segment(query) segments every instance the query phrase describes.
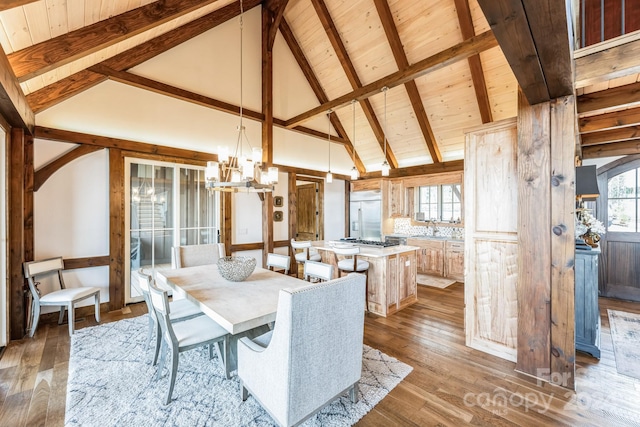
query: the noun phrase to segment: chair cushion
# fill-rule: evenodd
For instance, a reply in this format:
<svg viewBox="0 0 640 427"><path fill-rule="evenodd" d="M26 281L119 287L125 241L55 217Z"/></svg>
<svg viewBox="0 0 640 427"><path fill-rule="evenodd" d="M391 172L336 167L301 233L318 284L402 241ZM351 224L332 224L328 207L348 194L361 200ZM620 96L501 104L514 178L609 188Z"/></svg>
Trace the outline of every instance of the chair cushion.
<svg viewBox="0 0 640 427"><path fill-rule="evenodd" d="M309 260L318 262L321 261L321 255L318 253L310 253L309 256ZM306 255L303 251L302 253L297 253L295 256L296 261L299 262L305 262L306 260Z"/></svg>
<svg viewBox="0 0 640 427"><path fill-rule="evenodd" d="M185 347L203 342L220 338L229 333L213 320L206 316L200 316L191 319L176 323L172 323L172 327L179 344L179 347Z"/></svg>
<svg viewBox="0 0 640 427"><path fill-rule="evenodd" d="M345 259L340 261L339 261L337 265L339 270L348 271L353 271L353 259ZM358 272L367 270L369 267L369 263L370 262L358 259L357 261L356 270L354 270Z"/></svg>
<svg viewBox="0 0 640 427"><path fill-rule="evenodd" d="M180 299L169 302L170 310L170 319L174 320L186 318L204 314L197 305L186 299Z"/></svg>
<svg viewBox="0 0 640 427"><path fill-rule="evenodd" d="M252 339L252 341L261 346L265 348L268 346L271 340L273 332L273 330L271 330L267 332L266 333Z"/></svg>
<svg viewBox="0 0 640 427"><path fill-rule="evenodd" d="M52 304L58 303L63 304L73 301L78 301L91 296L100 291L100 289L96 287L80 287L78 288L68 288L55 291L45 295L40 298L41 303Z"/></svg>

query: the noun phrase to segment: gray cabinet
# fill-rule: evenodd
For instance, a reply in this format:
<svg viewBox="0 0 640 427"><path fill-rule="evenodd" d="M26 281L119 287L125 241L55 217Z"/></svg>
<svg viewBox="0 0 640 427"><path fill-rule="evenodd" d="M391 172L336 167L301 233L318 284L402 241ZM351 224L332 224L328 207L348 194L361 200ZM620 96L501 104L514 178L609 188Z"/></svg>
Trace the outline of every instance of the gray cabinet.
<svg viewBox="0 0 640 427"><path fill-rule="evenodd" d="M596 358L600 358L600 317L598 301L598 256L600 253L600 249L584 250L576 249L575 272L575 341L576 349L590 354Z"/></svg>

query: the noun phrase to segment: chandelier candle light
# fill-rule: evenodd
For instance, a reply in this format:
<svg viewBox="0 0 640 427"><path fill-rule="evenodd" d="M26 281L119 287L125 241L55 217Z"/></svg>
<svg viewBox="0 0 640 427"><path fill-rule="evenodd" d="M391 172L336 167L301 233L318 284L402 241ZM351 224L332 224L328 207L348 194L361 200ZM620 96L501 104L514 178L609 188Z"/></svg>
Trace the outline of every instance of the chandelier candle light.
<svg viewBox="0 0 640 427"><path fill-rule="evenodd" d="M261 169L262 163L262 149L258 147L252 147L246 134L246 130L243 124L243 1L240 0L240 103L239 110L240 122L237 128L238 134L234 156L230 159L228 147L218 146L218 161L209 161L205 170L206 187L209 191L242 192L270 192L274 189L273 185L278 179L278 167L270 167L265 171ZM250 158L243 154L243 137L252 153Z"/></svg>

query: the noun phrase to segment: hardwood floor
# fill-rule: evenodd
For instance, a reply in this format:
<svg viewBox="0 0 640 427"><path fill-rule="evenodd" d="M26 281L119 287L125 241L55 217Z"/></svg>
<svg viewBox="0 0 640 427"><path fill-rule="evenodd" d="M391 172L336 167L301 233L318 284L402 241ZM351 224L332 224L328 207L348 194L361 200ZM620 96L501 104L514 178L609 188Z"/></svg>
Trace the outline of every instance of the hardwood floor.
<svg viewBox="0 0 640 427"><path fill-rule="evenodd" d="M365 343L405 362L415 368L395 389L356 425L361 426L432 426L487 425L512 426L547 425L640 426L640 380L617 374L606 308L640 313L640 304L600 298L602 325L602 357L599 361L583 353L577 353L577 393L545 383L537 384L535 379L514 371L515 364L464 346L463 313L463 285L458 283L444 289L418 286L419 302L387 319L368 314L365 329ZM70 341L66 326L53 323L40 324L35 338L11 342L0 360L0 426L63 426ZM135 304L123 310L103 314L103 323L141 315L146 311L144 304ZM88 316L75 327L80 328L96 324L92 316Z"/></svg>

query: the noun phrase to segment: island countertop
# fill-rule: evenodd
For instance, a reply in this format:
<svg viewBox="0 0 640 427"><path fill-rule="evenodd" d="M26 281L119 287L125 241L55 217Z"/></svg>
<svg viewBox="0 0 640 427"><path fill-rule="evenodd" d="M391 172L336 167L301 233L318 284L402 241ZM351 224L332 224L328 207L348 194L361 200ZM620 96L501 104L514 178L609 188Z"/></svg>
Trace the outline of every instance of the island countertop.
<svg viewBox="0 0 640 427"><path fill-rule="evenodd" d="M315 241L311 243L317 250L329 251L333 252L334 245L343 245L356 246L360 247L360 256L364 256L374 258L394 256L403 253L413 251L420 249L418 246L400 245L385 247L378 247L365 245L351 244L347 242L339 241Z"/></svg>

